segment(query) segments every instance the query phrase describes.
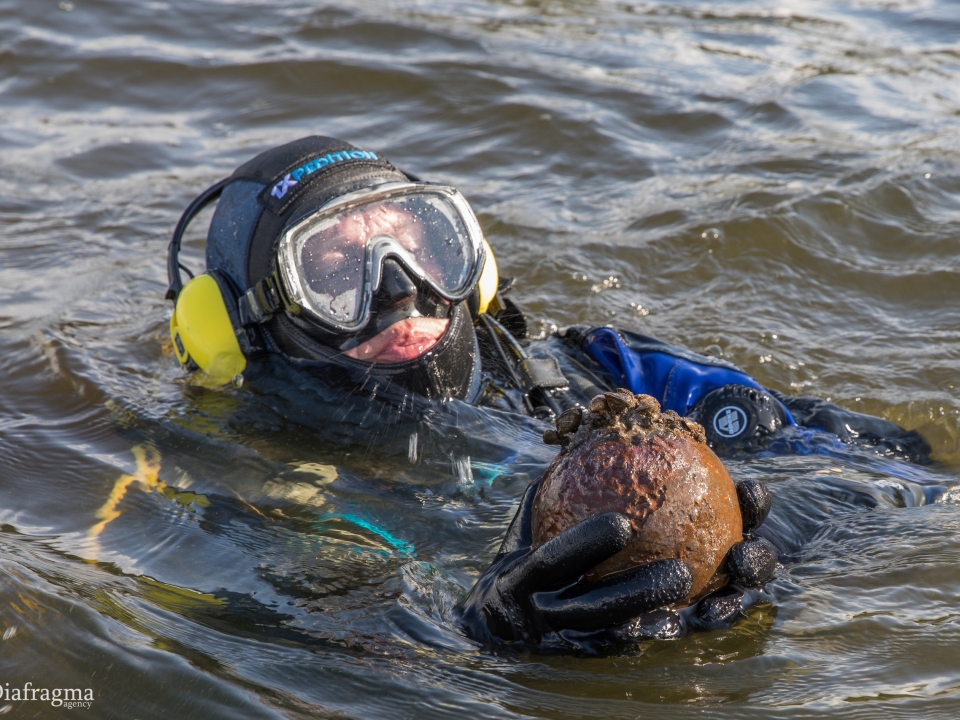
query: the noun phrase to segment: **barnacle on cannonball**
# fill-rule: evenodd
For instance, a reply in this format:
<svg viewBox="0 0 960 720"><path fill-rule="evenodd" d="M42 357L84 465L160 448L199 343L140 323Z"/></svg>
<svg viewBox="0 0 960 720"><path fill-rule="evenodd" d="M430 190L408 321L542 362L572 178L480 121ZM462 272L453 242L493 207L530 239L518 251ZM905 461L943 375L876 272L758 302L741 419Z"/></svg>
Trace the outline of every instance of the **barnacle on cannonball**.
<svg viewBox="0 0 960 720"><path fill-rule="evenodd" d="M534 544L539 545L585 518L608 511L617 511L629 518L635 533L629 546L588 573L588 579L597 580L623 570L660 559L678 558L687 564L693 577L693 590L680 605L687 605L728 582L724 561L732 545L742 539L743 526L735 485L718 457L707 447L702 426L671 411L661 413L659 404L653 397L620 390L593 397L586 411L566 412L560 416L548 440L563 447L546 471L533 503Z"/></svg>

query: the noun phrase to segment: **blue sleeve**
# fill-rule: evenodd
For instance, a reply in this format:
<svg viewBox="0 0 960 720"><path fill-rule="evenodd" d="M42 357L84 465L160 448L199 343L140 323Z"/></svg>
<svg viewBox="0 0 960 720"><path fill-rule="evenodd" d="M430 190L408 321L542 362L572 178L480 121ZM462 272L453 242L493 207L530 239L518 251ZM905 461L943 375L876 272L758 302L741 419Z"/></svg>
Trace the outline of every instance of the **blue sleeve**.
<svg viewBox="0 0 960 720"><path fill-rule="evenodd" d="M664 410L672 410L685 417L705 395L718 388L732 384L749 386L766 391L753 378L729 363L699 355L645 336L604 328L596 328L586 333L581 340L581 349L604 369L615 384L637 394L647 394L656 398ZM788 426L796 422L784 406Z"/></svg>

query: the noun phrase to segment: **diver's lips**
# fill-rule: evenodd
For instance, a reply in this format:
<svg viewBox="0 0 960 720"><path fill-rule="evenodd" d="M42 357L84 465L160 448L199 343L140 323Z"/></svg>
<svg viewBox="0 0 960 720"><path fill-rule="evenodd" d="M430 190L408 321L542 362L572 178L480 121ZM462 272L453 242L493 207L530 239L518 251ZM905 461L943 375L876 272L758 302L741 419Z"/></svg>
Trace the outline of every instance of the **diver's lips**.
<svg viewBox="0 0 960 720"><path fill-rule="evenodd" d="M436 345L446 332L449 326L449 319L422 317L411 317L393 324L369 340L343 353L347 357L368 362L383 363L399 363L422 356Z"/></svg>

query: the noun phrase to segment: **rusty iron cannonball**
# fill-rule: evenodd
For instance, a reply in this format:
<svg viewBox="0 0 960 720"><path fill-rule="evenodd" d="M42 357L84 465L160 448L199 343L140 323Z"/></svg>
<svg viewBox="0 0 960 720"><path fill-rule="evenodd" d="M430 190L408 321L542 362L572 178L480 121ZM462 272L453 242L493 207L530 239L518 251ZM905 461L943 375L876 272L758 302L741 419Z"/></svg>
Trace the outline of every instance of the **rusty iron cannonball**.
<svg viewBox="0 0 960 720"><path fill-rule="evenodd" d="M677 558L688 564L693 580L692 592L677 606L685 606L728 583L724 561L732 545L741 540L743 527L735 485L719 458L706 444L702 426L671 411L661 413L659 403L652 397L623 390L596 395L585 412L577 407L558 416L555 429L544 433L545 442L562 445L562 450L547 469L533 503L533 538L536 546L588 517L610 511L622 512L631 522L635 535L626 548L588 572L587 580L598 580L617 572L660 559Z"/></svg>

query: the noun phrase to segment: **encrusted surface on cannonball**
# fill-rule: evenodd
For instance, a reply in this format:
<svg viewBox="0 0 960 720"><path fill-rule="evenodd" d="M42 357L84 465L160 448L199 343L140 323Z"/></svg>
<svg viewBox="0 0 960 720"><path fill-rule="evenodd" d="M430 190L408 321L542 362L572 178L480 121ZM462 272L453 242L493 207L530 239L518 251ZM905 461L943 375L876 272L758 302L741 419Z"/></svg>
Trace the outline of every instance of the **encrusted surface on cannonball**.
<svg viewBox="0 0 960 720"><path fill-rule="evenodd" d="M682 606L727 583L724 561L731 546L742 539L742 522L734 484L720 460L706 444L702 427L670 411L662 414L655 398L623 390L596 396L581 414L574 413L559 422L555 437L563 449L547 469L533 504L534 543L540 544L587 517L614 510L628 517L636 533L629 546L591 571L587 579L596 579L658 559L677 558L689 565L694 587Z"/></svg>

